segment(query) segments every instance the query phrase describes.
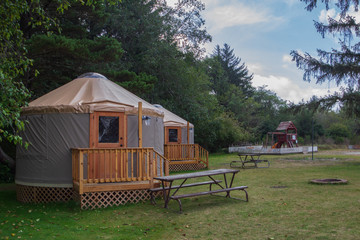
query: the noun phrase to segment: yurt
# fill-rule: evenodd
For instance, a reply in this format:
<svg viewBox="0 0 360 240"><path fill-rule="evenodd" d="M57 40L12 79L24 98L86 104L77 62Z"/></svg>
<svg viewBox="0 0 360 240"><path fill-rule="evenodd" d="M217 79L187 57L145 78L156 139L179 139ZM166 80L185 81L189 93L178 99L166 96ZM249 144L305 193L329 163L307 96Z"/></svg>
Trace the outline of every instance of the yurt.
<svg viewBox="0 0 360 240"><path fill-rule="evenodd" d="M149 197L147 190L155 185L152 177L167 174L168 170L163 156L164 150L164 114L155 107L98 73L87 73L66 84L29 103L28 107L23 108L21 118L27 122L25 130L22 134L23 140L30 143L28 148L21 147L17 148L17 158L15 182L17 186L17 197L19 201L28 202L66 201L75 197L80 200L83 208L103 207L137 201Z"/></svg>
<svg viewBox="0 0 360 240"><path fill-rule="evenodd" d="M158 104L153 105L160 110L164 115L164 155L166 159L170 161L169 164L169 171L174 171L197 170L203 169L208 167L208 151L199 145L194 143L194 125L177 115Z"/></svg>
<svg viewBox="0 0 360 240"><path fill-rule="evenodd" d="M164 138L165 144L194 144L194 125L179 116L164 108L160 105L158 104L154 104L154 106L164 113L164 120L165 136Z"/></svg>

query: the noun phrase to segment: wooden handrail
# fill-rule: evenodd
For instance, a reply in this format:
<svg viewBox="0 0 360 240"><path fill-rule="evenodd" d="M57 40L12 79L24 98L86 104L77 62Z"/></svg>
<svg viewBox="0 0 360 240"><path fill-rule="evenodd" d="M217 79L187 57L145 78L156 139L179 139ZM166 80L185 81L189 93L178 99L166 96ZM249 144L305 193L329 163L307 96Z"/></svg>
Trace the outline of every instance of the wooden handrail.
<svg viewBox="0 0 360 240"><path fill-rule="evenodd" d="M170 145L165 145L164 152L165 158L169 160L171 165L171 161L190 161L192 160L197 162L198 163L202 163L206 165L208 168L208 151L202 147L198 144L168 144Z"/></svg>
<svg viewBox="0 0 360 240"><path fill-rule="evenodd" d="M72 170L73 182L79 184L79 192L82 193L83 184L102 183L114 183L138 181L148 181L153 184L153 178L159 176L169 175L169 161L152 148L74 148L72 151Z"/></svg>

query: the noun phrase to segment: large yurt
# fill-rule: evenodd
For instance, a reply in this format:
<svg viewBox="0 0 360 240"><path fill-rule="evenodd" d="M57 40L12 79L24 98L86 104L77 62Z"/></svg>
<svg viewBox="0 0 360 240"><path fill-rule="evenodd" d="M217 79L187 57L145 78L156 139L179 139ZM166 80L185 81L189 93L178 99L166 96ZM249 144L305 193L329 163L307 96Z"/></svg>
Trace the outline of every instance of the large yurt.
<svg viewBox="0 0 360 240"><path fill-rule="evenodd" d="M40 202L58 200L67 200L72 198L74 179L82 177L79 181L91 184L102 183L105 190L117 190L122 188L107 185L105 184L120 183L149 179L149 163L144 161L150 156L124 163L131 160L121 160L135 155L140 156L138 148L152 148L161 155L164 151L164 132L163 113L157 108L98 73L86 73L66 84L29 103L28 107L23 108L21 118L27 122L22 136L24 140L30 143L29 148L18 147L15 182L17 186L17 199L24 202ZM80 194L87 191L102 191L93 186L87 190L80 183ZM103 152L104 160L95 159ZM124 152L118 150L124 148L135 148ZM74 154L74 149L81 153L77 158ZM83 170L80 166L89 165L90 168ZM139 176L143 173L147 174L147 178ZM134 190L130 186L124 189ZM81 162L74 164L74 159ZM100 149L109 149L108 152ZM97 152L91 151L98 148ZM139 170L134 170L135 166ZM142 189L146 188L143 184Z"/></svg>

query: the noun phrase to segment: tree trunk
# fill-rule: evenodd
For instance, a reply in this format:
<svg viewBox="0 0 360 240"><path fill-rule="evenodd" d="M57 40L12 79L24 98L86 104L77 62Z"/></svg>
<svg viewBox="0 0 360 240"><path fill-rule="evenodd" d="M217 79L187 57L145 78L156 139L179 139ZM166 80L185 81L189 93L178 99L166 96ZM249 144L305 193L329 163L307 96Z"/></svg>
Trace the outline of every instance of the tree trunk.
<svg viewBox="0 0 360 240"><path fill-rule="evenodd" d="M0 163L7 165L10 169L14 170L15 168L15 160L13 159L5 153L1 147L0 148Z"/></svg>

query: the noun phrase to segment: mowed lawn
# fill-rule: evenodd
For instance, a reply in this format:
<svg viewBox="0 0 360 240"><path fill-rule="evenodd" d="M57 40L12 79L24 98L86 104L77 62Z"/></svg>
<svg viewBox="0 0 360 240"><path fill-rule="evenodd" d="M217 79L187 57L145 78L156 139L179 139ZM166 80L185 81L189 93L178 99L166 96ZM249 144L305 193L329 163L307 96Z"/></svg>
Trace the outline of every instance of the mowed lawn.
<svg viewBox="0 0 360 240"><path fill-rule="evenodd" d="M0 184L0 239L191 239L360 239L360 151L333 150L316 153L313 161L310 154L305 155L265 156L271 163L270 168L260 169L241 169L235 178L234 186L248 185L249 202L213 196L204 196L182 200L184 213L179 215L177 202L171 200L169 209L162 208L162 200L158 198L156 207L147 202L95 210L80 210L78 203L23 204L16 201L16 193L11 184ZM212 154L210 158L210 169L229 168L229 162L238 158L233 154ZM319 178L340 178L349 180L348 185L321 185L309 184L309 180ZM182 192L201 191L208 190L207 185L195 188L185 188ZM231 196L244 199L244 193L236 190Z"/></svg>

